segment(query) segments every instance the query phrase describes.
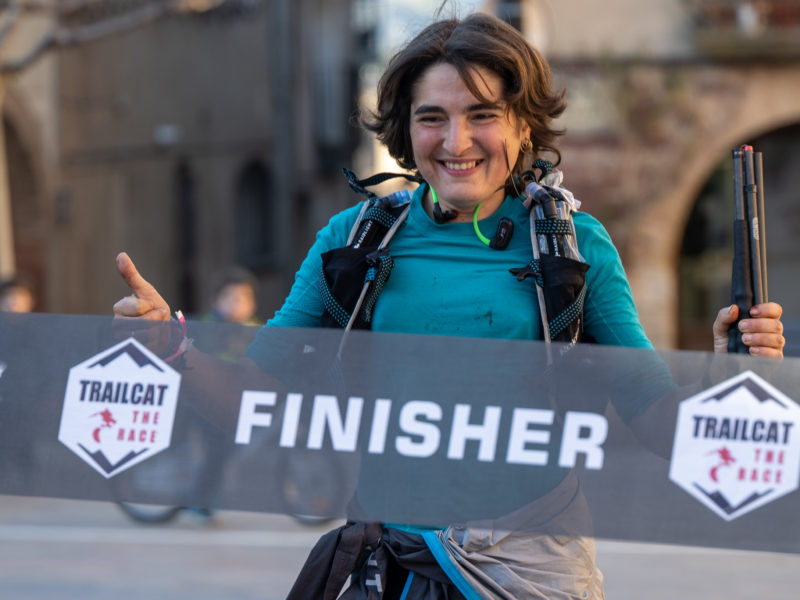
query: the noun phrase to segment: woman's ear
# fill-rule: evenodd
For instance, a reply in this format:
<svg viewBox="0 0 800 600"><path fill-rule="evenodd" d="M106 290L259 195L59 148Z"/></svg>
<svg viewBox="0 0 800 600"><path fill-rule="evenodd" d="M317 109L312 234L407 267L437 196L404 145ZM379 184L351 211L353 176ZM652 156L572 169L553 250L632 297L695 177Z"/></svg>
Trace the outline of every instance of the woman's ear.
<svg viewBox="0 0 800 600"><path fill-rule="evenodd" d="M520 131L520 139L522 140L530 138L532 129L528 122L524 120L521 120Z"/></svg>

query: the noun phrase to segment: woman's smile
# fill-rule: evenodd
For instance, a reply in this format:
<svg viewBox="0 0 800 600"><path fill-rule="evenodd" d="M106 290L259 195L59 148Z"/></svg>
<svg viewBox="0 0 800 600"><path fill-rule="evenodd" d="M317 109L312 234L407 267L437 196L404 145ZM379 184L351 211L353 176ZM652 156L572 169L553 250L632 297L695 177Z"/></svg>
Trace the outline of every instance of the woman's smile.
<svg viewBox="0 0 800 600"><path fill-rule="evenodd" d="M478 160L474 160L466 162L457 162L445 160L440 161L446 169L454 171L466 171L474 168L483 161Z"/></svg>

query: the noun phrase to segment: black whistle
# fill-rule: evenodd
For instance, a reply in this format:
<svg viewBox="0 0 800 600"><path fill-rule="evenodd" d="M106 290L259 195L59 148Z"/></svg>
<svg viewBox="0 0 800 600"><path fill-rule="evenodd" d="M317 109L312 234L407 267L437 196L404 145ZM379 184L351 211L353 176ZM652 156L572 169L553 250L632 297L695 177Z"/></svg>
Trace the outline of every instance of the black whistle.
<svg viewBox="0 0 800 600"><path fill-rule="evenodd" d="M498 224L496 234L489 244L491 248L499 250L505 249L509 244L513 234L513 221L507 217L503 217Z"/></svg>

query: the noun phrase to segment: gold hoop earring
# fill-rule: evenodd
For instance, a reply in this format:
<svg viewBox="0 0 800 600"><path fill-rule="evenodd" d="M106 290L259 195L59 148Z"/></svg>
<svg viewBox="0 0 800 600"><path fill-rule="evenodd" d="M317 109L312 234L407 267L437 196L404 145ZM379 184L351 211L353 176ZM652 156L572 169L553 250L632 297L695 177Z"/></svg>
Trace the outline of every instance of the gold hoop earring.
<svg viewBox="0 0 800 600"><path fill-rule="evenodd" d="M520 149L523 153L528 154L533 151L533 145L532 141L528 138L522 140L520 145Z"/></svg>

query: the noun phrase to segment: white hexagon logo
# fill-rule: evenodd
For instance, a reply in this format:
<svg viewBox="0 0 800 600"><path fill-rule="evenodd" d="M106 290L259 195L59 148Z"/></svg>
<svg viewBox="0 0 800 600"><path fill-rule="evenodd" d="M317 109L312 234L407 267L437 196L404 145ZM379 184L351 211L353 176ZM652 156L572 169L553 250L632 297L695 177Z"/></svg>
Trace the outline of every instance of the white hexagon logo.
<svg viewBox="0 0 800 600"><path fill-rule="evenodd" d="M670 479L728 522L797 489L800 476L800 406L753 372L748 371L685 400L680 404L670 467Z"/></svg>
<svg viewBox="0 0 800 600"><path fill-rule="evenodd" d="M181 375L132 337L71 368L66 387L58 439L103 476L109 478L169 447L178 397Z"/></svg>

